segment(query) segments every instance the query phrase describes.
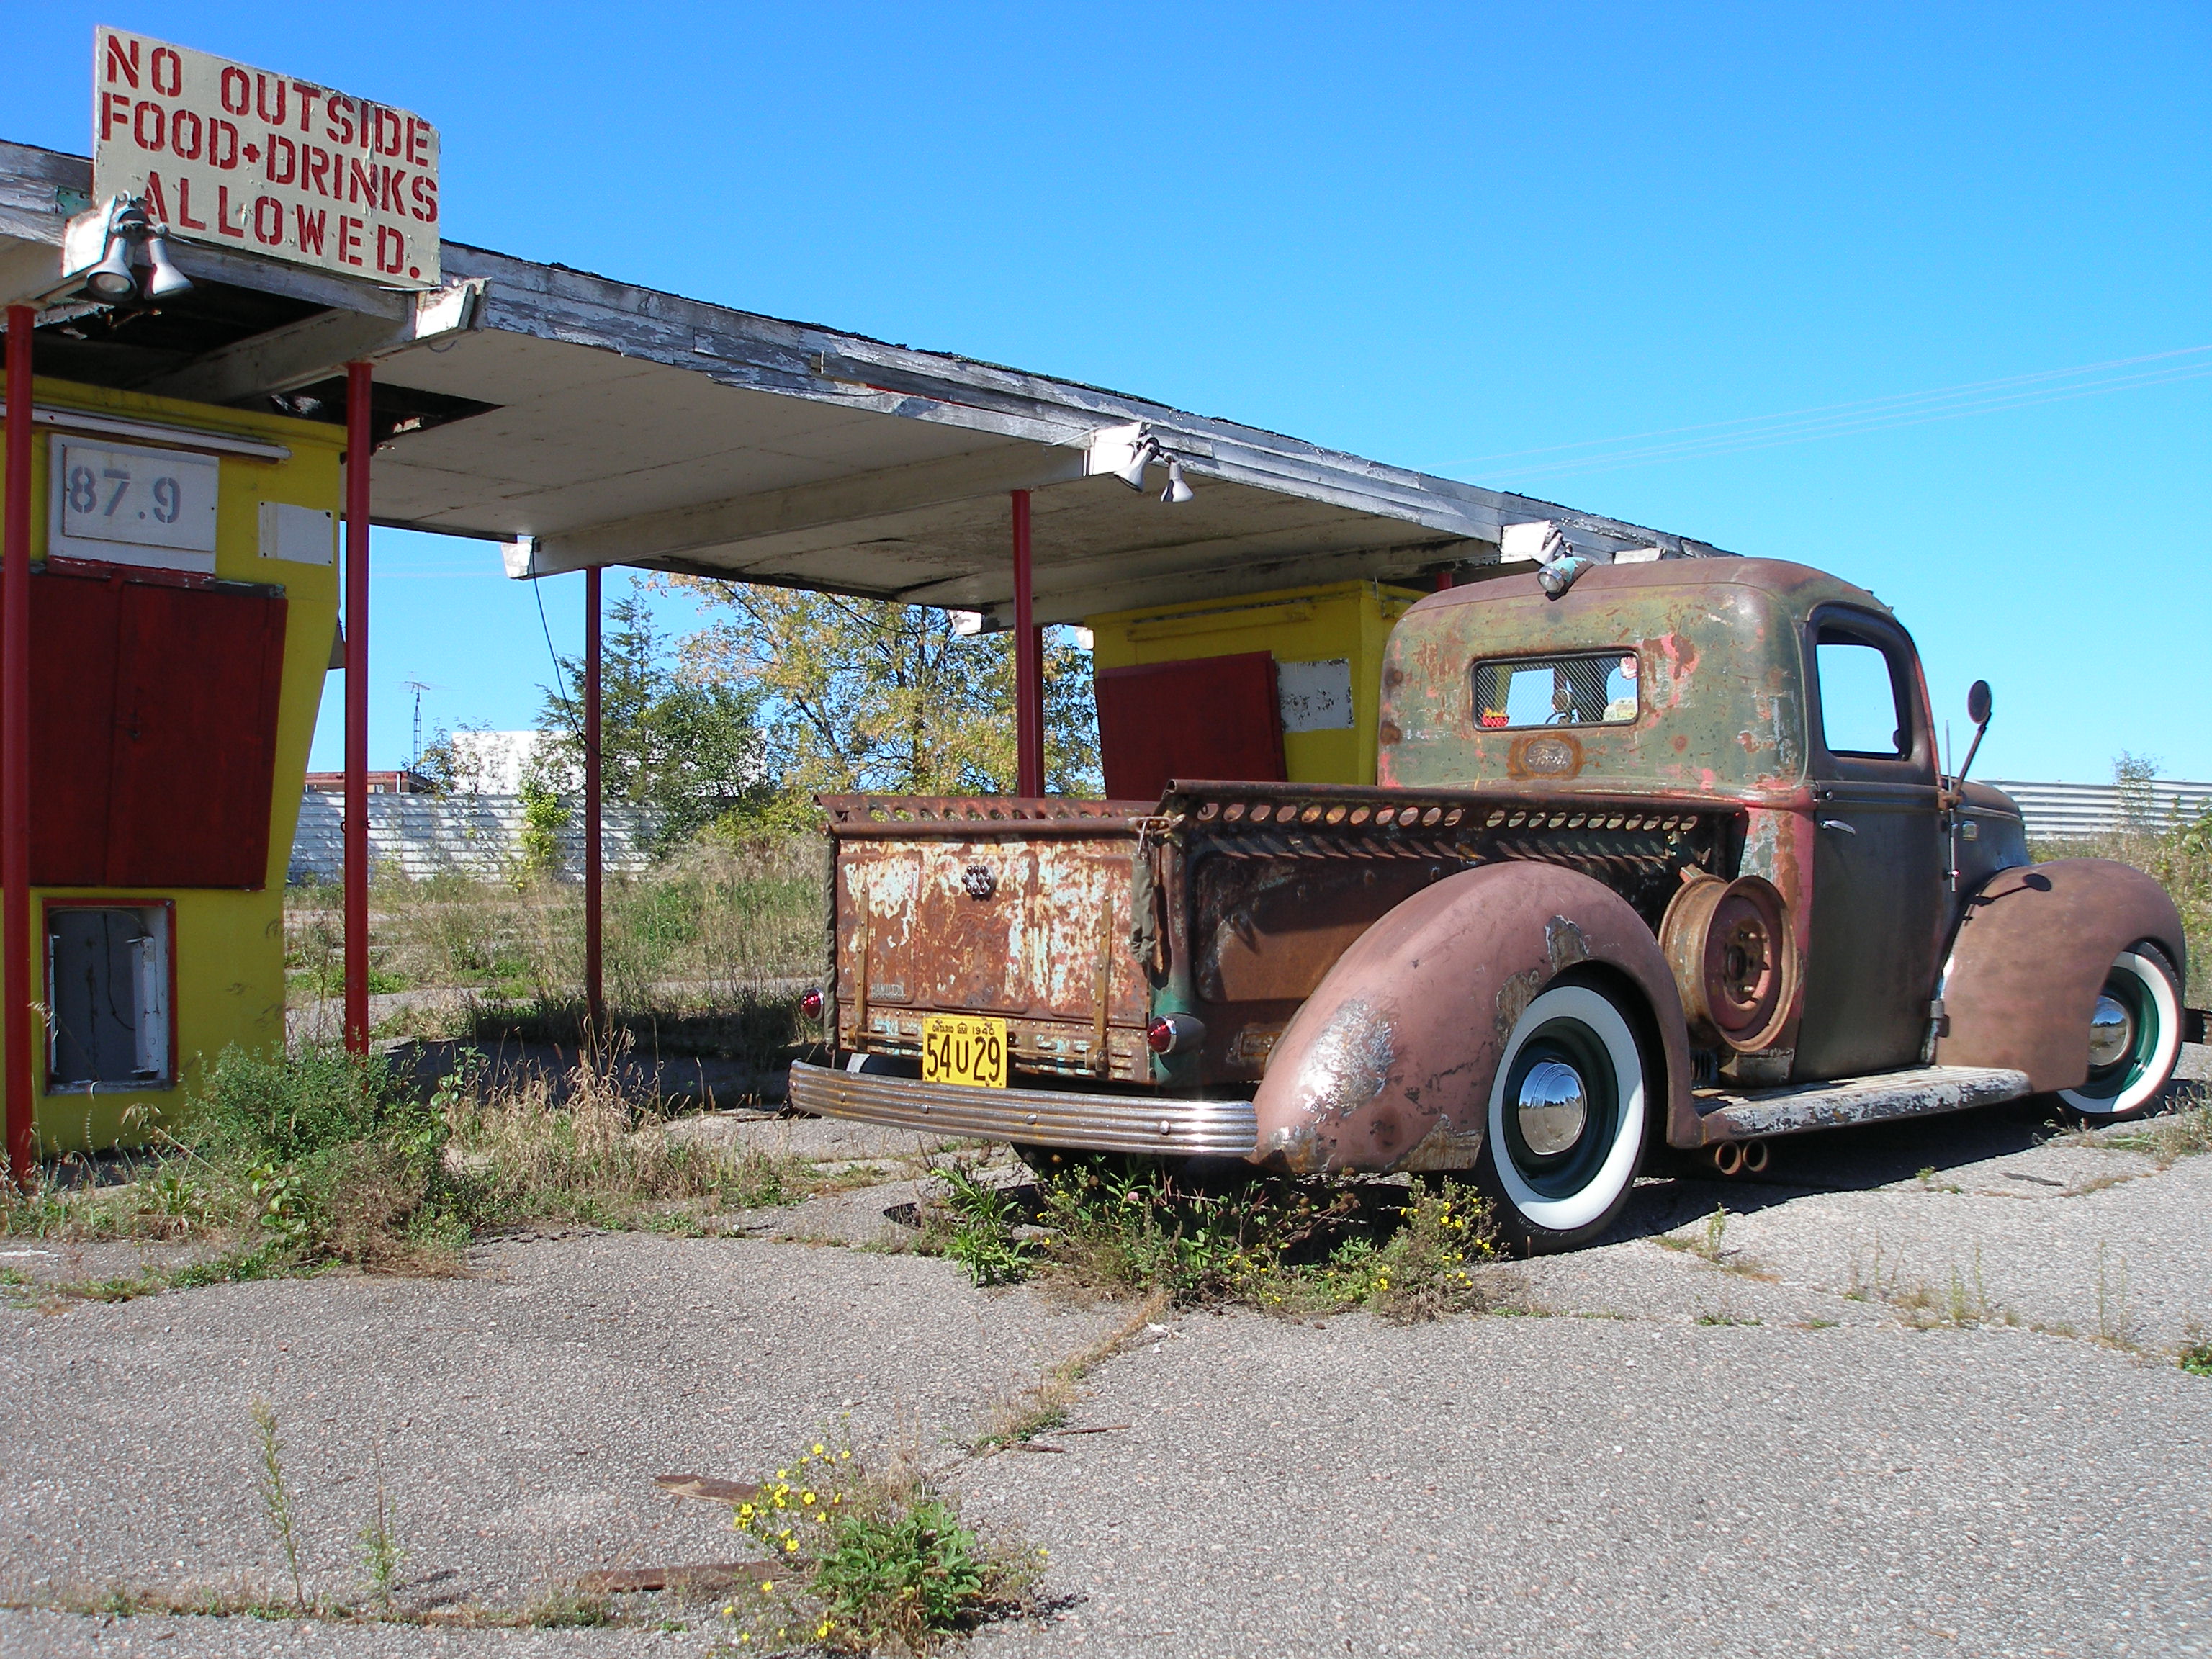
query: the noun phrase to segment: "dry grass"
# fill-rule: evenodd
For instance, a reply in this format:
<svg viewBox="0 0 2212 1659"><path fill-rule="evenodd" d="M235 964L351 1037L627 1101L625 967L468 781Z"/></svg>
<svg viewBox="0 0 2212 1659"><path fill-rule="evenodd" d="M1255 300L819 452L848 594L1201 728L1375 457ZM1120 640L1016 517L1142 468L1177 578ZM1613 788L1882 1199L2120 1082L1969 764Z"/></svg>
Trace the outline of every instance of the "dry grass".
<svg viewBox="0 0 2212 1659"><path fill-rule="evenodd" d="M787 1203L845 1178L822 1179L806 1161L743 1147L720 1148L678 1137L661 1102L625 1096L602 1052L557 1079L487 1088L480 1069L448 1079L428 1101L404 1089L384 1066L319 1049L271 1061L232 1051L221 1057L161 1152L119 1167L133 1180L101 1186L91 1163L58 1168L27 1193L0 1188L0 1233L54 1238L194 1240L216 1248L216 1260L122 1281L52 1289L52 1293L115 1300L188 1285L309 1270L335 1261L381 1273L428 1274L458 1273L471 1238L520 1222L556 1218L604 1227L706 1232L732 1212Z"/></svg>
<svg viewBox="0 0 2212 1659"><path fill-rule="evenodd" d="M2091 1144L2108 1148L2143 1152L2153 1157L2162 1169L2183 1158L2212 1152L2212 1107L2201 1106L2150 1118L2106 1131L2091 1133Z"/></svg>
<svg viewBox="0 0 2212 1659"><path fill-rule="evenodd" d="M702 836L645 874L609 878L605 913L606 983L611 1005L639 1011L675 1005L710 1012L741 988L819 971L823 956L823 857L811 836L735 844ZM479 1001L560 1006L576 998L583 975L582 891L578 884L538 878L519 885L456 873L414 880L387 868L371 884L372 989L379 993L431 988L473 992ZM286 920L289 979L295 1000L337 996L343 986L337 891L319 884L289 891ZM433 1020L422 1034L456 1036Z"/></svg>
<svg viewBox="0 0 2212 1659"><path fill-rule="evenodd" d="M1025 1443L1042 1433L1065 1425L1069 1411L1081 1394L1081 1384L1091 1371L1140 1334L1171 1306L1172 1296L1167 1289L1157 1289L1143 1298L1130 1314L1099 1340L1048 1367L1036 1383L995 1403L988 1428L970 1444L969 1450L981 1451Z"/></svg>
<svg viewBox="0 0 2212 1659"><path fill-rule="evenodd" d="M620 1090L605 1056L586 1056L556 1085L541 1076L508 1088L486 1089L466 1079L441 1091L448 1134L446 1157L450 1166L477 1186L478 1211L500 1221L558 1218L605 1224L694 1225L717 1213L792 1202L811 1188L811 1169L802 1160L742 1148L733 1155L672 1138L670 1118L657 1101L636 1102Z"/></svg>

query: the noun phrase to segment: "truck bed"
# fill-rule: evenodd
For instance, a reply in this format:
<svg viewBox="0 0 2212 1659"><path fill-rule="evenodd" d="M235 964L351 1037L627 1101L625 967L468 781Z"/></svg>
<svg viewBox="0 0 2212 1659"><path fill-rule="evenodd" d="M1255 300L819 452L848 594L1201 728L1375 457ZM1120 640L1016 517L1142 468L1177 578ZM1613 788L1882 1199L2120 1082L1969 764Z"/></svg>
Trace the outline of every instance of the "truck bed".
<svg viewBox="0 0 2212 1659"><path fill-rule="evenodd" d="M834 854L833 974L839 1052L918 1056L925 1015L969 1012L1006 1020L1015 1083L1052 1087L1059 1079L1188 1090L1256 1085L1278 1035L1345 949L1379 916L1432 881L1481 863L1515 859L1569 864L1607 882L1656 924L1686 866L1731 874L1741 850L1741 814L1726 801L1300 784L1176 781L1159 803L994 797L825 796ZM1147 1019L1159 1012L1192 1013L1206 1026L1201 1052L1158 1065L1143 1042Z"/></svg>

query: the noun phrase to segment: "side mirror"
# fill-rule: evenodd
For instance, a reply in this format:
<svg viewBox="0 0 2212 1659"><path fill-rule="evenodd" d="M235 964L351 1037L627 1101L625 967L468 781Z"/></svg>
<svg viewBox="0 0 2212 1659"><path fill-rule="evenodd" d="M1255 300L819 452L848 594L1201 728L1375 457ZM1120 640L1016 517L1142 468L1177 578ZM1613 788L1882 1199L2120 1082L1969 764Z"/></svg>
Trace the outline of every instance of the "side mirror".
<svg viewBox="0 0 2212 1659"><path fill-rule="evenodd" d="M1969 719L1974 722L1976 730L1966 759L1958 772L1939 793L1940 800L1945 811L1954 810L1963 797L1963 782L1975 759L1990 720L1992 708L1992 696L1990 688L1985 680L1977 679L1970 688L1966 698Z"/></svg>

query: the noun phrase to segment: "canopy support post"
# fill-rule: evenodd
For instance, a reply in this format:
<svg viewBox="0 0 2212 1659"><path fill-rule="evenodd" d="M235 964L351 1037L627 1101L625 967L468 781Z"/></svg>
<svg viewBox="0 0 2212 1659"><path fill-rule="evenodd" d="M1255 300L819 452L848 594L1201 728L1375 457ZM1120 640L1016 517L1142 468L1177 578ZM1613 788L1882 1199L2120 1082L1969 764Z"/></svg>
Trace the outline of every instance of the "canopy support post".
<svg viewBox="0 0 2212 1659"><path fill-rule="evenodd" d="M1034 623L1030 492L1025 489L1012 490L1016 667L1018 794L1030 799L1045 794L1042 670L1040 629Z"/></svg>
<svg viewBox="0 0 2212 1659"><path fill-rule="evenodd" d="M344 472L346 562L344 574L344 761L343 811L343 1012L345 1048L352 1054L365 1056L369 1050L368 957L368 800L370 488L373 448L371 414L372 367L363 361L347 364L347 437Z"/></svg>
<svg viewBox="0 0 2212 1659"><path fill-rule="evenodd" d="M18 305L8 307L5 349L7 408L3 550L0 550L0 945L4 945L4 979L1 979L0 1041L4 1042L5 1135L8 1166L18 1187L27 1190L33 1180L35 1129L33 1090L29 865L29 558L33 401L33 307Z"/></svg>
<svg viewBox="0 0 2212 1659"><path fill-rule="evenodd" d="M605 1006L603 961L603 875L601 726L602 701L602 569L594 565L585 571L585 665L583 694L584 803L585 950L586 993L590 1042L604 1040Z"/></svg>

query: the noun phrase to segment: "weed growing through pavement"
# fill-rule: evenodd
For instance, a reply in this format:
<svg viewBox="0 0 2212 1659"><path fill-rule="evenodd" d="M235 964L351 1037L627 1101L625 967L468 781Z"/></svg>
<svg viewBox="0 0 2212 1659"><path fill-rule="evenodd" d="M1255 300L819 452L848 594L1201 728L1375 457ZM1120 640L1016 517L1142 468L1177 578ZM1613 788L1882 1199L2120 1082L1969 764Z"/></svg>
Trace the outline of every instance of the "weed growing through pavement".
<svg viewBox="0 0 2212 1659"><path fill-rule="evenodd" d="M939 1190L921 1209L922 1248L959 1259L979 1285L1035 1278L1079 1292L1139 1296L1163 1290L1175 1304L1230 1303L1292 1314L1332 1313L1364 1306L1387 1318L1407 1322L1482 1307L1486 1300L1476 1267L1498 1255L1486 1205L1472 1188L1449 1180L1404 1188L1345 1177L1252 1177L1218 1192L1189 1183L1146 1161L1066 1155L1045 1164L1024 1207L1012 1191L987 1188L971 1172L951 1165L938 1170Z"/></svg>
<svg viewBox="0 0 2212 1659"><path fill-rule="evenodd" d="M266 1514L287 1564L295 1588L296 1607L304 1609L307 1605L300 1562L300 1543L294 1499L284 1478L276 1414L270 1401L257 1398L250 1407L260 1463L254 1480Z"/></svg>
<svg viewBox="0 0 2212 1659"><path fill-rule="evenodd" d="M1963 1270L1954 1262L1939 1284L1917 1279L1907 1284L1902 1260L1887 1256L1878 1237L1869 1253L1853 1256L1845 1300L1884 1302L1899 1312L1914 1328L1924 1330L1943 1328L1964 1329L1990 1326L2018 1327L2024 1322L2014 1310L1993 1299L1987 1290L1979 1243L1974 1245L1971 1267ZM2054 1334L2072 1334L2068 1329L2039 1327Z"/></svg>
<svg viewBox="0 0 2212 1659"><path fill-rule="evenodd" d="M2208 1338L2200 1327L2192 1323L2185 1328L2184 1343L2177 1350L2176 1358L2180 1369L2185 1372L2200 1376L2212 1377L2212 1338Z"/></svg>
<svg viewBox="0 0 2212 1659"><path fill-rule="evenodd" d="M2151 1155L2163 1169L2185 1157L2212 1152L2212 1106L2199 1106L2157 1116L2114 1130L2092 1134L2092 1144L2112 1149L2137 1152Z"/></svg>
<svg viewBox="0 0 2212 1659"><path fill-rule="evenodd" d="M847 1444L815 1442L762 1483L754 1498L737 1505L732 1525L767 1550L771 1563L722 1608L733 1645L742 1650L774 1651L812 1645L842 1652L867 1652L896 1644L917 1656L992 1614L1017 1608L1042 1566L1045 1553L986 1540L963 1520L956 1497L931 1486L908 1459L892 1455L878 1471L868 1469Z"/></svg>
<svg viewBox="0 0 2212 1659"><path fill-rule="evenodd" d="M1038 1436L1064 1426L1084 1380L1092 1370L1146 1330L1170 1307L1170 1295L1166 1290L1156 1290L1146 1297L1126 1319L1098 1340L1048 1368L1037 1382L995 1405L990 1426L967 1447L973 1453L1027 1443Z"/></svg>
<svg viewBox="0 0 2212 1659"><path fill-rule="evenodd" d="M1024 1219L1019 1202L1006 1190L988 1186L971 1170L950 1162L934 1171L945 1188L944 1205L952 1219L941 1243L944 1254L967 1268L975 1285L986 1286L1017 1282L1026 1278L1032 1265L1030 1250L1016 1231Z"/></svg>
<svg viewBox="0 0 2212 1659"><path fill-rule="evenodd" d="M405 1553L398 1544L385 1481L380 1436L374 1455L376 1490L374 1511L359 1534L367 1588L370 1595L387 1613L392 1610L398 1570Z"/></svg>
<svg viewBox="0 0 2212 1659"><path fill-rule="evenodd" d="M2118 1260L2116 1280L2108 1268L2106 1246L2100 1241L2096 1250L2096 1279L2097 1340L2106 1346L2130 1350L2136 1348L2134 1322L2130 1315L2125 1258Z"/></svg>
<svg viewBox="0 0 2212 1659"><path fill-rule="evenodd" d="M1725 1246L1726 1233L1732 1217L1724 1206L1717 1204L1714 1211L1704 1219L1701 1234L1687 1238L1672 1235L1662 1235L1656 1241L1663 1248L1694 1255L1711 1264L1722 1265L1724 1257L1729 1254Z"/></svg>

